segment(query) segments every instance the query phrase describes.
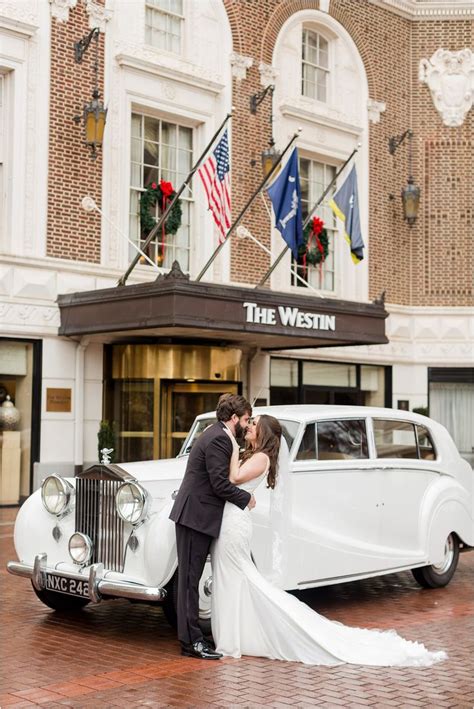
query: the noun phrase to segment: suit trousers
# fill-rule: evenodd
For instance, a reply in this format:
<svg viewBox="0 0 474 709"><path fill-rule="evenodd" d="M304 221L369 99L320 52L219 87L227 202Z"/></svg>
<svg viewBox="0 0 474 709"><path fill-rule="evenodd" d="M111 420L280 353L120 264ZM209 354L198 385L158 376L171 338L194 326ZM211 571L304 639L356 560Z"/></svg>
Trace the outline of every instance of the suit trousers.
<svg viewBox="0 0 474 709"><path fill-rule="evenodd" d="M203 635L199 625L199 584L210 548L213 537L180 524L176 522L176 530L178 565L178 593L177 602L178 638L181 643L190 644L202 639Z"/></svg>

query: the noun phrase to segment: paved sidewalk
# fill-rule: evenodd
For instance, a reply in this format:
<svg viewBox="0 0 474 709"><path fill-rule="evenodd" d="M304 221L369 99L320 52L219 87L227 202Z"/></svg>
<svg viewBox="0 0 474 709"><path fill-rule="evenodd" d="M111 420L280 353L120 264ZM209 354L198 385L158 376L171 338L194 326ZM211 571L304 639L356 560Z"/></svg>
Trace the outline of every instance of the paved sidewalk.
<svg viewBox="0 0 474 709"><path fill-rule="evenodd" d="M89 707L105 709L116 707L315 707L447 707L470 709L474 708L474 552L462 555L456 576L447 588L435 591L422 590L408 573L303 592L299 596L312 607L330 618L352 625L384 629L395 628L406 638L423 642L430 649L446 649L450 659L431 668L407 669L370 668L346 665L328 668L251 658L206 662L180 656L178 644L160 609L121 601L112 601L88 607L76 616L62 616L51 611L38 601L26 580L9 575L5 568L6 561L15 558L12 541L12 522L17 510L4 508L0 513L0 556L2 657L0 687L0 707Z"/></svg>

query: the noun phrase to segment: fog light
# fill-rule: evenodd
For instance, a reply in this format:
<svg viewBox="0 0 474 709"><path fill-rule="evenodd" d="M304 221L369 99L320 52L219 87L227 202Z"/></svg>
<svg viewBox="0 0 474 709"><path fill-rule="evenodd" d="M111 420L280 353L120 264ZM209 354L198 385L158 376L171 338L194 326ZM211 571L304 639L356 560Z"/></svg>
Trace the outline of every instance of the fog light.
<svg viewBox="0 0 474 709"><path fill-rule="evenodd" d="M89 537L84 534L76 532L70 538L68 546L70 555L75 564L86 564L90 559L92 555L92 543Z"/></svg>

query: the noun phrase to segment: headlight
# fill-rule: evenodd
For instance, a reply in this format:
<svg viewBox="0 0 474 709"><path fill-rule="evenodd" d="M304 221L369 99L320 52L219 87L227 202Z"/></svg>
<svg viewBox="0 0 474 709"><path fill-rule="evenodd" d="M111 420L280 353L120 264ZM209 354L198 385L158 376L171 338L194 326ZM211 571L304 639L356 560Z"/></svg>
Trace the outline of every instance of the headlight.
<svg viewBox="0 0 474 709"><path fill-rule="evenodd" d="M61 515L67 508L69 504L73 488L68 482L56 475L50 475L42 482L41 495L42 501L45 508L49 513L56 515Z"/></svg>
<svg viewBox="0 0 474 709"><path fill-rule="evenodd" d="M75 564L85 564L90 560L92 553L92 543L89 537L84 534L76 532L70 537L68 546L70 555Z"/></svg>
<svg viewBox="0 0 474 709"><path fill-rule="evenodd" d="M142 487L135 483L124 483L118 490L115 497L117 513L124 521L135 525L142 521L146 516L148 508L148 494Z"/></svg>

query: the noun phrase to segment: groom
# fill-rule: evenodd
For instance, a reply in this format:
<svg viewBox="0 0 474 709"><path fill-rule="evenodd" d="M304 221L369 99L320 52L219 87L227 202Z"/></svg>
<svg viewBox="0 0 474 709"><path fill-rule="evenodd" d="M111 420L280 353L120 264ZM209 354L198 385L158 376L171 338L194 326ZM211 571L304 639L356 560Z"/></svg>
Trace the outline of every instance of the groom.
<svg viewBox="0 0 474 709"><path fill-rule="evenodd" d="M176 531L178 562L178 596L177 601L178 633L183 655L205 659L218 659L222 657L205 640L199 625L199 592L198 587L212 540L219 535L225 502L229 501L242 509L248 506L251 510L255 505L254 496L229 482L229 468L233 448L231 439L226 432L225 427L237 438L245 434L252 411L251 406L245 398L238 395L224 394L219 399L216 411L217 423L207 428L199 437L192 448L183 480L169 518L176 523Z"/></svg>

